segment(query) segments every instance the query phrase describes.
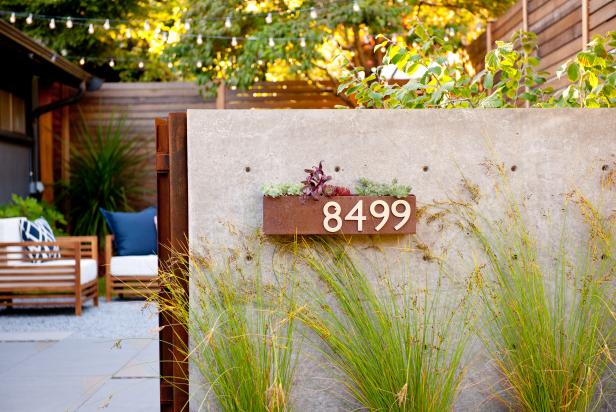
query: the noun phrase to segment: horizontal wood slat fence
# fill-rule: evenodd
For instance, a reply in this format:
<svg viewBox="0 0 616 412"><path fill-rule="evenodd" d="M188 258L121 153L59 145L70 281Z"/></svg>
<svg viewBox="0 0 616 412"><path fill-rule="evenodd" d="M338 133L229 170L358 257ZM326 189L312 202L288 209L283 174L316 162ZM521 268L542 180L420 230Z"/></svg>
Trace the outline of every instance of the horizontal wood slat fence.
<svg viewBox="0 0 616 412"><path fill-rule="evenodd" d="M550 75L547 85L559 89L565 84L566 80L556 78L555 73L562 64L584 48L582 47L589 42L594 34L604 34L610 31L616 30L616 0L521 0L497 20L489 22L485 33L468 47L468 53L475 67L479 70L483 68L483 60L486 52L494 47L495 41L500 40L508 41L516 30L520 29L537 33L539 47L538 56L542 59L538 69L548 71Z"/></svg>
<svg viewBox="0 0 616 412"><path fill-rule="evenodd" d="M104 124L118 114L125 116L131 130L126 139L140 139L144 152L150 157L151 165L146 179L143 183L144 189L152 194L146 203L155 204L156 174L154 165L155 141L155 118L164 118L171 112L180 112L189 109L310 109L331 108L344 103L336 94L335 86L330 82L287 81L283 82L258 82L250 90L240 90L222 85L218 88L218 98L206 99L200 94L198 86L193 83L183 82L155 83L105 83L100 90L88 93L72 110L73 121L77 121L81 113L88 125L95 127Z"/></svg>

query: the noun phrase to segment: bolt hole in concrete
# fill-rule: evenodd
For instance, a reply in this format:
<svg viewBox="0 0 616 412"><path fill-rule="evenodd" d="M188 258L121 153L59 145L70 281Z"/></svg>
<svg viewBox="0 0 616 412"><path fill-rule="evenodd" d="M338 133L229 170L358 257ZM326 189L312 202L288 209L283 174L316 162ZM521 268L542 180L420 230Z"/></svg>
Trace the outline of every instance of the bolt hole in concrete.
<svg viewBox="0 0 616 412"><path fill-rule="evenodd" d="M609 168L610 167L606 164L604 164L601 169L604 171L607 171Z"/></svg>
<svg viewBox="0 0 616 412"><path fill-rule="evenodd" d="M422 168L423 172L427 172L429 169L429 167L427 166L423 166Z"/></svg>
<svg viewBox="0 0 616 412"><path fill-rule="evenodd" d="M340 166L335 166L334 170L336 171L334 172L340 172L341 169Z"/></svg>
<svg viewBox="0 0 616 412"><path fill-rule="evenodd" d="M251 168L248 166L245 167L245 172L248 173L251 171Z"/></svg>
<svg viewBox="0 0 616 412"><path fill-rule="evenodd" d="M517 170L517 166L516 165L512 165L514 166L511 166L511 171L514 172Z"/></svg>

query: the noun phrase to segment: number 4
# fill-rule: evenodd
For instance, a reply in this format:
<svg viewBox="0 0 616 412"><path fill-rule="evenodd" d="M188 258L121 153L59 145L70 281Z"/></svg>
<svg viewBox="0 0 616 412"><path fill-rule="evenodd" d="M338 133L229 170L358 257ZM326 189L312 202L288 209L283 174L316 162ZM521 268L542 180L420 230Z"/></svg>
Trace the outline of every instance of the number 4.
<svg viewBox="0 0 616 412"><path fill-rule="evenodd" d="M367 220L367 217L363 213L363 201L360 199L344 218L345 220L350 221L354 220L357 221L357 228L358 232L363 232L363 221Z"/></svg>

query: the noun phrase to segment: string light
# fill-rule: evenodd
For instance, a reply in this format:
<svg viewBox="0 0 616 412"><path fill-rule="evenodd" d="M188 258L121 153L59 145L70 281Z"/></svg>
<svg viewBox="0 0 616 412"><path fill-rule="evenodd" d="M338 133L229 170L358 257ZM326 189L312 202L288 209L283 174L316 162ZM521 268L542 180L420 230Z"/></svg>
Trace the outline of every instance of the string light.
<svg viewBox="0 0 616 412"><path fill-rule="evenodd" d="M49 28L52 30L54 30L56 27L55 19L53 18L52 18L49 23Z"/></svg>
<svg viewBox="0 0 616 412"><path fill-rule="evenodd" d="M198 45L202 45L203 43L203 38L201 34L199 34L197 38L197 43Z"/></svg>
<svg viewBox="0 0 616 412"><path fill-rule="evenodd" d="M126 37L127 39L131 39L132 37L132 32L130 28L127 28L126 31Z"/></svg>
<svg viewBox="0 0 616 412"><path fill-rule="evenodd" d="M358 13L362 10L361 9L357 0L354 0L353 5L353 10L354 12Z"/></svg>
<svg viewBox="0 0 616 412"><path fill-rule="evenodd" d="M141 60L138 64L139 69L143 69L144 67L144 62L142 61Z"/></svg>
<svg viewBox="0 0 616 412"><path fill-rule="evenodd" d="M224 24L226 28L230 28L231 26L231 16L227 16L225 22L225 24Z"/></svg>
<svg viewBox="0 0 616 412"><path fill-rule="evenodd" d="M26 19L26 24L31 25L33 21L33 15L30 13Z"/></svg>
<svg viewBox="0 0 616 412"><path fill-rule="evenodd" d="M57 61L57 57L55 54L51 56L51 60L52 62L56 62Z"/></svg>
<svg viewBox="0 0 616 412"><path fill-rule="evenodd" d="M187 31L189 31L191 27L190 22L189 20L186 20L184 24L184 29Z"/></svg>
<svg viewBox="0 0 616 412"><path fill-rule="evenodd" d="M236 37L233 37L231 43L232 46L235 47L239 44L238 43Z"/></svg>
<svg viewBox="0 0 616 412"><path fill-rule="evenodd" d="M151 27L149 21L147 20L145 20L144 25L144 29L145 31L149 31Z"/></svg>
<svg viewBox="0 0 616 412"><path fill-rule="evenodd" d="M68 29L71 29L73 26L73 22L71 18L69 17L68 17L65 24Z"/></svg>
<svg viewBox="0 0 616 412"><path fill-rule="evenodd" d="M173 69L173 63L172 62L168 62L167 67L171 69L172 67Z"/></svg>
<svg viewBox="0 0 616 412"><path fill-rule="evenodd" d="M270 13L268 13L265 19L265 21L267 24L271 24L273 20L271 11Z"/></svg>
<svg viewBox="0 0 616 412"><path fill-rule="evenodd" d="M316 9L313 6L310 11L310 16L312 19L316 19L318 16Z"/></svg>
<svg viewBox="0 0 616 412"><path fill-rule="evenodd" d="M300 40L300 45L303 49L304 48L306 47L306 42L304 37L303 36Z"/></svg>
<svg viewBox="0 0 616 412"><path fill-rule="evenodd" d="M85 58L81 57L79 61L79 64L83 66L85 63Z"/></svg>
<svg viewBox="0 0 616 412"><path fill-rule="evenodd" d="M16 21L16 16L14 12L12 12L10 16L10 23L15 23Z"/></svg>
<svg viewBox="0 0 616 412"><path fill-rule="evenodd" d="M393 44L397 43L398 37L397 39L397 34L394 33L392 36L392 43L395 43Z"/></svg>
<svg viewBox="0 0 616 412"><path fill-rule="evenodd" d="M109 19L106 19L103 25L103 27L105 30L109 30L110 28L110 23Z"/></svg>
<svg viewBox="0 0 616 412"><path fill-rule="evenodd" d="M274 39L271 37L270 36L268 43L268 44L270 47L274 47L275 45Z"/></svg>
<svg viewBox="0 0 616 412"><path fill-rule="evenodd" d="M88 28L88 32L89 34L93 34L94 32L94 28L93 24L89 24Z"/></svg>
<svg viewBox="0 0 616 412"><path fill-rule="evenodd" d="M200 60L196 62L198 63L196 64L197 68L202 68L203 65L201 61Z"/></svg>
<svg viewBox="0 0 616 412"><path fill-rule="evenodd" d="M115 62L113 58L111 58L109 62L109 66L113 68L115 66Z"/></svg>

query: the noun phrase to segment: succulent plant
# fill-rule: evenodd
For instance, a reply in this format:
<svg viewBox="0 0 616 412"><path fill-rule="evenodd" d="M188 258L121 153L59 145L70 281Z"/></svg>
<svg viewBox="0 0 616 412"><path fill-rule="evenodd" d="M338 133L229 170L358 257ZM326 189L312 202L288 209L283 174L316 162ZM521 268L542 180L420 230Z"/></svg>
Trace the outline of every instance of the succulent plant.
<svg viewBox="0 0 616 412"><path fill-rule="evenodd" d="M411 191L411 187L407 185L400 185L397 181L397 179L393 179L391 183L380 183L364 178L360 178L354 192L358 195L369 196L393 196L399 198L407 197Z"/></svg>
<svg viewBox="0 0 616 412"><path fill-rule="evenodd" d="M298 183L277 183L275 184L267 184L262 187L262 191L264 196L274 198L284 196L299 196L302 191L303 185Z"/></svg>
<svg viewBox="0 0 616 412"><path fill-rule="evenodd" d="M351 196L352 194L351 190L349 188L341 186L329 185L325 185L325 191L324 191L326 196Z"/></svg>
<svg viewBox="0 0 616 412"><path fill-rule="evenodd" d="M317 167L316 165L311 169L305 169L305 172L309 174L304 181L302 181L303 186L301 199L304 201L310 198L317 200L325 194L325 183L333 178L325 174L322 165L322 160Z"/></svg>

